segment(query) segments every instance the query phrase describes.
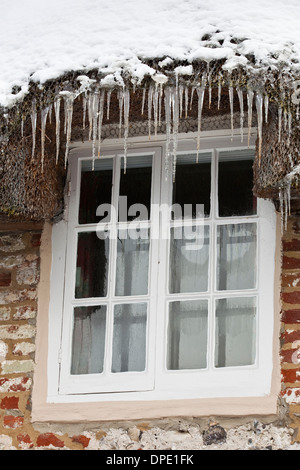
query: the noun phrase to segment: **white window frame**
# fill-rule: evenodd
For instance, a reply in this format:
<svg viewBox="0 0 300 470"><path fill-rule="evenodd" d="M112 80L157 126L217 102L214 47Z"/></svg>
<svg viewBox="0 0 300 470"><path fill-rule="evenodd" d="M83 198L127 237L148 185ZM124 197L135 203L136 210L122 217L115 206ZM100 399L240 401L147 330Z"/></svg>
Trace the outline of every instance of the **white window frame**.
<svg viewBox="0 0 300 470"><path fill-rule="evenodd" d="M165 364L160 359L165 356L165 350L167 329L163 316L157 316L154 308L152 320L156 332L156 362L151 364L152 370L155 375L155 388L148 390L100 393L96 378L89 378L90 382L84 384L79 376L73 382L69 380L61 388L60 377L62 359L66 350L70 351L70 335L65 349L61 348L62 335L64 286L68 289L66 282L65 267L67 250L74 249L74 240L67 225L72 226L72 213L70 209L78 196L78 192L74 183L74 172L77 165L73 163L80 158L91 158L91 150L89 146L84 145L71 151L70 159L71 165L71 173L69 177L71 182L65 219L54 225L52 235L52 245L53 249L49 312L48 401L52 402L93 401L131 401L210 398L225 397L257 397L269 395L271 388L273 357L274 283L276 220L275 211L271 202L259 199L257 206L257 216L227 218L226 223L257 220L260 241L257 254L258 264L258 282L261 288L252 292L258 296L257 332L257 360L252 366L215 368L210 363L207 369L192 371L181 370L177 371L166 370ZM223 150L246 148L241 143L239 134L232 137L227 133L211 132L201 140L201 151L217 152ZM130 148L137 152L151 152L155 146L162 154L164 160L165 142L164 138L159 137L155 145L143 138L131 139ZM183 153L195 150L196 135L191 134L178 141L178 152ZM158 293L157 298L166 303L164 288L165 274L161 268L157 280ZM118 151L122 153L120 142L112 142L103 148L104 156ZM168 251L162 242L159 257L159 265L167 267L166 258ZM166 183L163 187L162 201L168 200L170 187ZM216 182L217 169L213 159L211 168L212 174L212 182ZM225 297L219 292L206 295L212 301L218 297ZM213 199L211 203L212 210L216 210L216 192L212 189ZM209 342L214 329L214 324L210 323L209 330ZM216 216L213 220L207 219L214 226L220 222ZM213 262L213 247L211 246L211 262ZM254 138L250 144L254 145Z"/></svg>

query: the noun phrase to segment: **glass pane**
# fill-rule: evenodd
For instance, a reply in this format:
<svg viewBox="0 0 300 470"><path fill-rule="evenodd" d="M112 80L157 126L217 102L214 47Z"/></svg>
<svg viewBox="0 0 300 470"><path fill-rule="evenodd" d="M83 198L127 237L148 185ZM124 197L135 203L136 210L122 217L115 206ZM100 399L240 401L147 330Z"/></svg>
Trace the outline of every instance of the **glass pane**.
<svg viewBox="0 0 300 470"><path fill-rule="evenodd" d="M104 236L104 232L99 232L99 236L94 232L82 232L78 234L77 258L75 296L76 298L99 297L105 297L107 293L108 263L109 259L109 238L102 239L98 237L102 234Z"/></svg>
<svg viewBox="0 0 300 470"><path fill-rule="evenodd" d="M219 158L218 190L219 208L219 217L250 215L256 214L257 201L252 191L253 183L253 168L254 150L245 149L247 150L225 151L220 153Z"/></svg>
<svg viewBox="0 0 300 470"><path fill-rule="evenodd" d="M145 229L139 232L130 229L128 230L120 230L118 233L117 245L116 286L115 293L120 296L141 295L148 293L148 280L149 258L149 249L150 245L149 234L149 230Z"/></svg>
<svg viewBox="0 0 300 470"><path fill-rule="evenodd" d="M113 340L112 372L145 371L146 357L146 335L147 313L147 304L137 304L128 304L116 305L114 311Z"/></svg>
<svg viewBox="0 0 300 470"><path fill-rule="evenodd" d="M122 157L121 165L120 186L119 193L120 197L119 202L119 221L131 221L139 218L142 220L149 220L150 218L152 167L152 155L144 156L135 156L127 157L126 172L124 175L124 160Z"/></svg>
<svg viewBox="0 0 300 470"><path fill-rule="evenodd" d="M79 307L74 308L74 319L73 336L72 353L71 374L84 374L101 373L103 370L105 343L106 317L106 306L101 306Z"/></svg>
<svg viewBox="0 0 300 470"><path fill-rule="evenodd" d="M208 217L210 213L211 173L211 156L208 152L204 154L199 154L198 163L196 163L196 155L194 154L177 155L176 162L176 178L173 187L173 204L179 205L179 213L177 216L177 209L173 217L176 218L180 218L181 213L183 217L187 212L192 215L193 219L200 210L200 217ZM184 208L185 205L190 207Z"/></svg>
<svg viewBox="0 0 300 470"><path fill-rule="evenodd" d="M215 362L216 367L252 365L255 361L256 343L256 308L254 296L248 298L236 298L220 299L216 301L216 342L215 349L216 353Z"/></svg>
<svg viewBox="0 0 300 470"><path fill-rule="evenodd" d="M217 290L237 290L254 288L256 284L256 223L245 223L241 224L219 225L217 232Z"/></svg>
<svg viewBox="0 0 300 470"><path fill-rule="evenodd" d="M95 160L94 172L92 169L92 161L90 160L81 162L81 183L80 192L79 215L79 224L98 223L106 216L107 205L111 205L113 162L113 158L101 158ZM103 204L106 206L102 206L104 210L98 209L98 215L96 214L98 206Z"/></svg>
<svg viewBox="0 0 300 470"><path fill-rule="evenodd" d="M167 358L167 367L169 370L188 369L196 369L205 368L207 363L207 335L208 313L208 304L207 300L198 300L194 301L182 301L170 302L169 307L168 341Z"/></svg>
<svg viewBox="0 0 300 470"><path fill-rule="evenodd" d="M170 293L197 292L202 292L207 291L208 287L209 244L209 226L199 225L200 226L181 227L171 228L170 253L169 280Z"/></svg>

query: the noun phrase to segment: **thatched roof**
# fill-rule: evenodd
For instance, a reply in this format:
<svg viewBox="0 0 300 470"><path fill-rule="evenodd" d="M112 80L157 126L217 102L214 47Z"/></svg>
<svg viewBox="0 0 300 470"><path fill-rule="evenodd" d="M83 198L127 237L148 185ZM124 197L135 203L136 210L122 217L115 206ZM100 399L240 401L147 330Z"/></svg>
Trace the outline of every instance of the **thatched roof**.
<svg viewBox="0 0 300 470"><path fill-rule="evenodd" d="M188 103L186 120L193 117L197 120L200 134L202 117L214 113L241 113L245 127L252 116L257 113L258 133L257 157L255 164L255 193L264 197L276 197L284 187L297 186L297 166L299 162L299 118L298 81L300 77L300 42L297 19L300 15L300 6L297 0L271 2L224 0L208 4L203 0L187 0L183 2L164 0L148 2L140 0L89 0L85 2L74 0L52 1L45 9L45 4L36 0L16 0L5 3L0 21L0 36L2 47L0 87L1 124L2 134L0 177L1 192L0 211L36 219L52 217L61 211L63 204L62 190L70 140L80 134L91 140L97 153L101 135L101 127L109 122L121 122L126 145L129 122L146 119L153 122L156 129L158 119L166 121L166 130L176 128L183 103ZM86 119L86 131L81 130ZM162 112L158 118L158 105ZM170 158L175 158L170 149Z"/></svg>

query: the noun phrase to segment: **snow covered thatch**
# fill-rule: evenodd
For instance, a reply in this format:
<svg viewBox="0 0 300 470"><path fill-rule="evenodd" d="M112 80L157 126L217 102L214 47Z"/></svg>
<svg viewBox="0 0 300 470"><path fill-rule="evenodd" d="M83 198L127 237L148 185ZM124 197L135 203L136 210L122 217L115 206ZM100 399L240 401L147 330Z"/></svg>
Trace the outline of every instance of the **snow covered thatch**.
<svg viewBox="0 0 300 470"><path fill-rule="evenodd" d="M241 135L245 126L251 126L255 114L258 131L257 157L255 164L255 193L267 197L277 196L282 200L289 194L291 184L297 184L297 166L299 162L300 40L299 29L300 5L297 0L258 1L216 0L212 2L201 0L153 0L149 2L145 0L55 0L51 2L32 0L3 0L1 5L0 30L1 49L0 60L0 104L2 111L2 145L0 182L2 194L1 210L41 218L52 216L61 209L64 168L67 164L69 146L75 126L87 127L87 137L92 141L94 158L101 154L102 126L110 120L119 121L126 151L130 120L145 119L153 123L154 134L163 119L169 148L166 164L175 178L177 136L180 120L196 115L199 150L202 119L206 112L224 112L224 99L233 125L234 110L240 113Z"/></svg>

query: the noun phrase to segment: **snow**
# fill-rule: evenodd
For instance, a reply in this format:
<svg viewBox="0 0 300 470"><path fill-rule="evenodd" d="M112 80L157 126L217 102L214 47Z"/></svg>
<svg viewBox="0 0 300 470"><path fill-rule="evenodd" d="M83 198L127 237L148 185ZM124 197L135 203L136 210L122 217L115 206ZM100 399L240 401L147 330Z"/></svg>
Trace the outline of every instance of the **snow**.
<svg viewBox="0 0 300 470"><path fill-rule="evenodd" d="M103 83L109 84L115 76L121 81L121 71L126 69L138 84L147 74L154 75L155 71L142 60L155 57L162 59L161 71L174 60L185 60L190 64L195 60L211 61L217 59L226 59L226 67L230 69L248 65L247 55L253 54L258 64L276 67L283 63L294 63L297 69L300 62L300 35L299 30L300 0L243 0L150 0L25 0L1 0L0 31L0 104L8 107L27 93L30 80L40 83L57 78L68 71L86 71L96 68L108 75ZM20 87L21 91L16 95L11 94L14 86ZM209 33L211 38L202 40Z"/></svg>

